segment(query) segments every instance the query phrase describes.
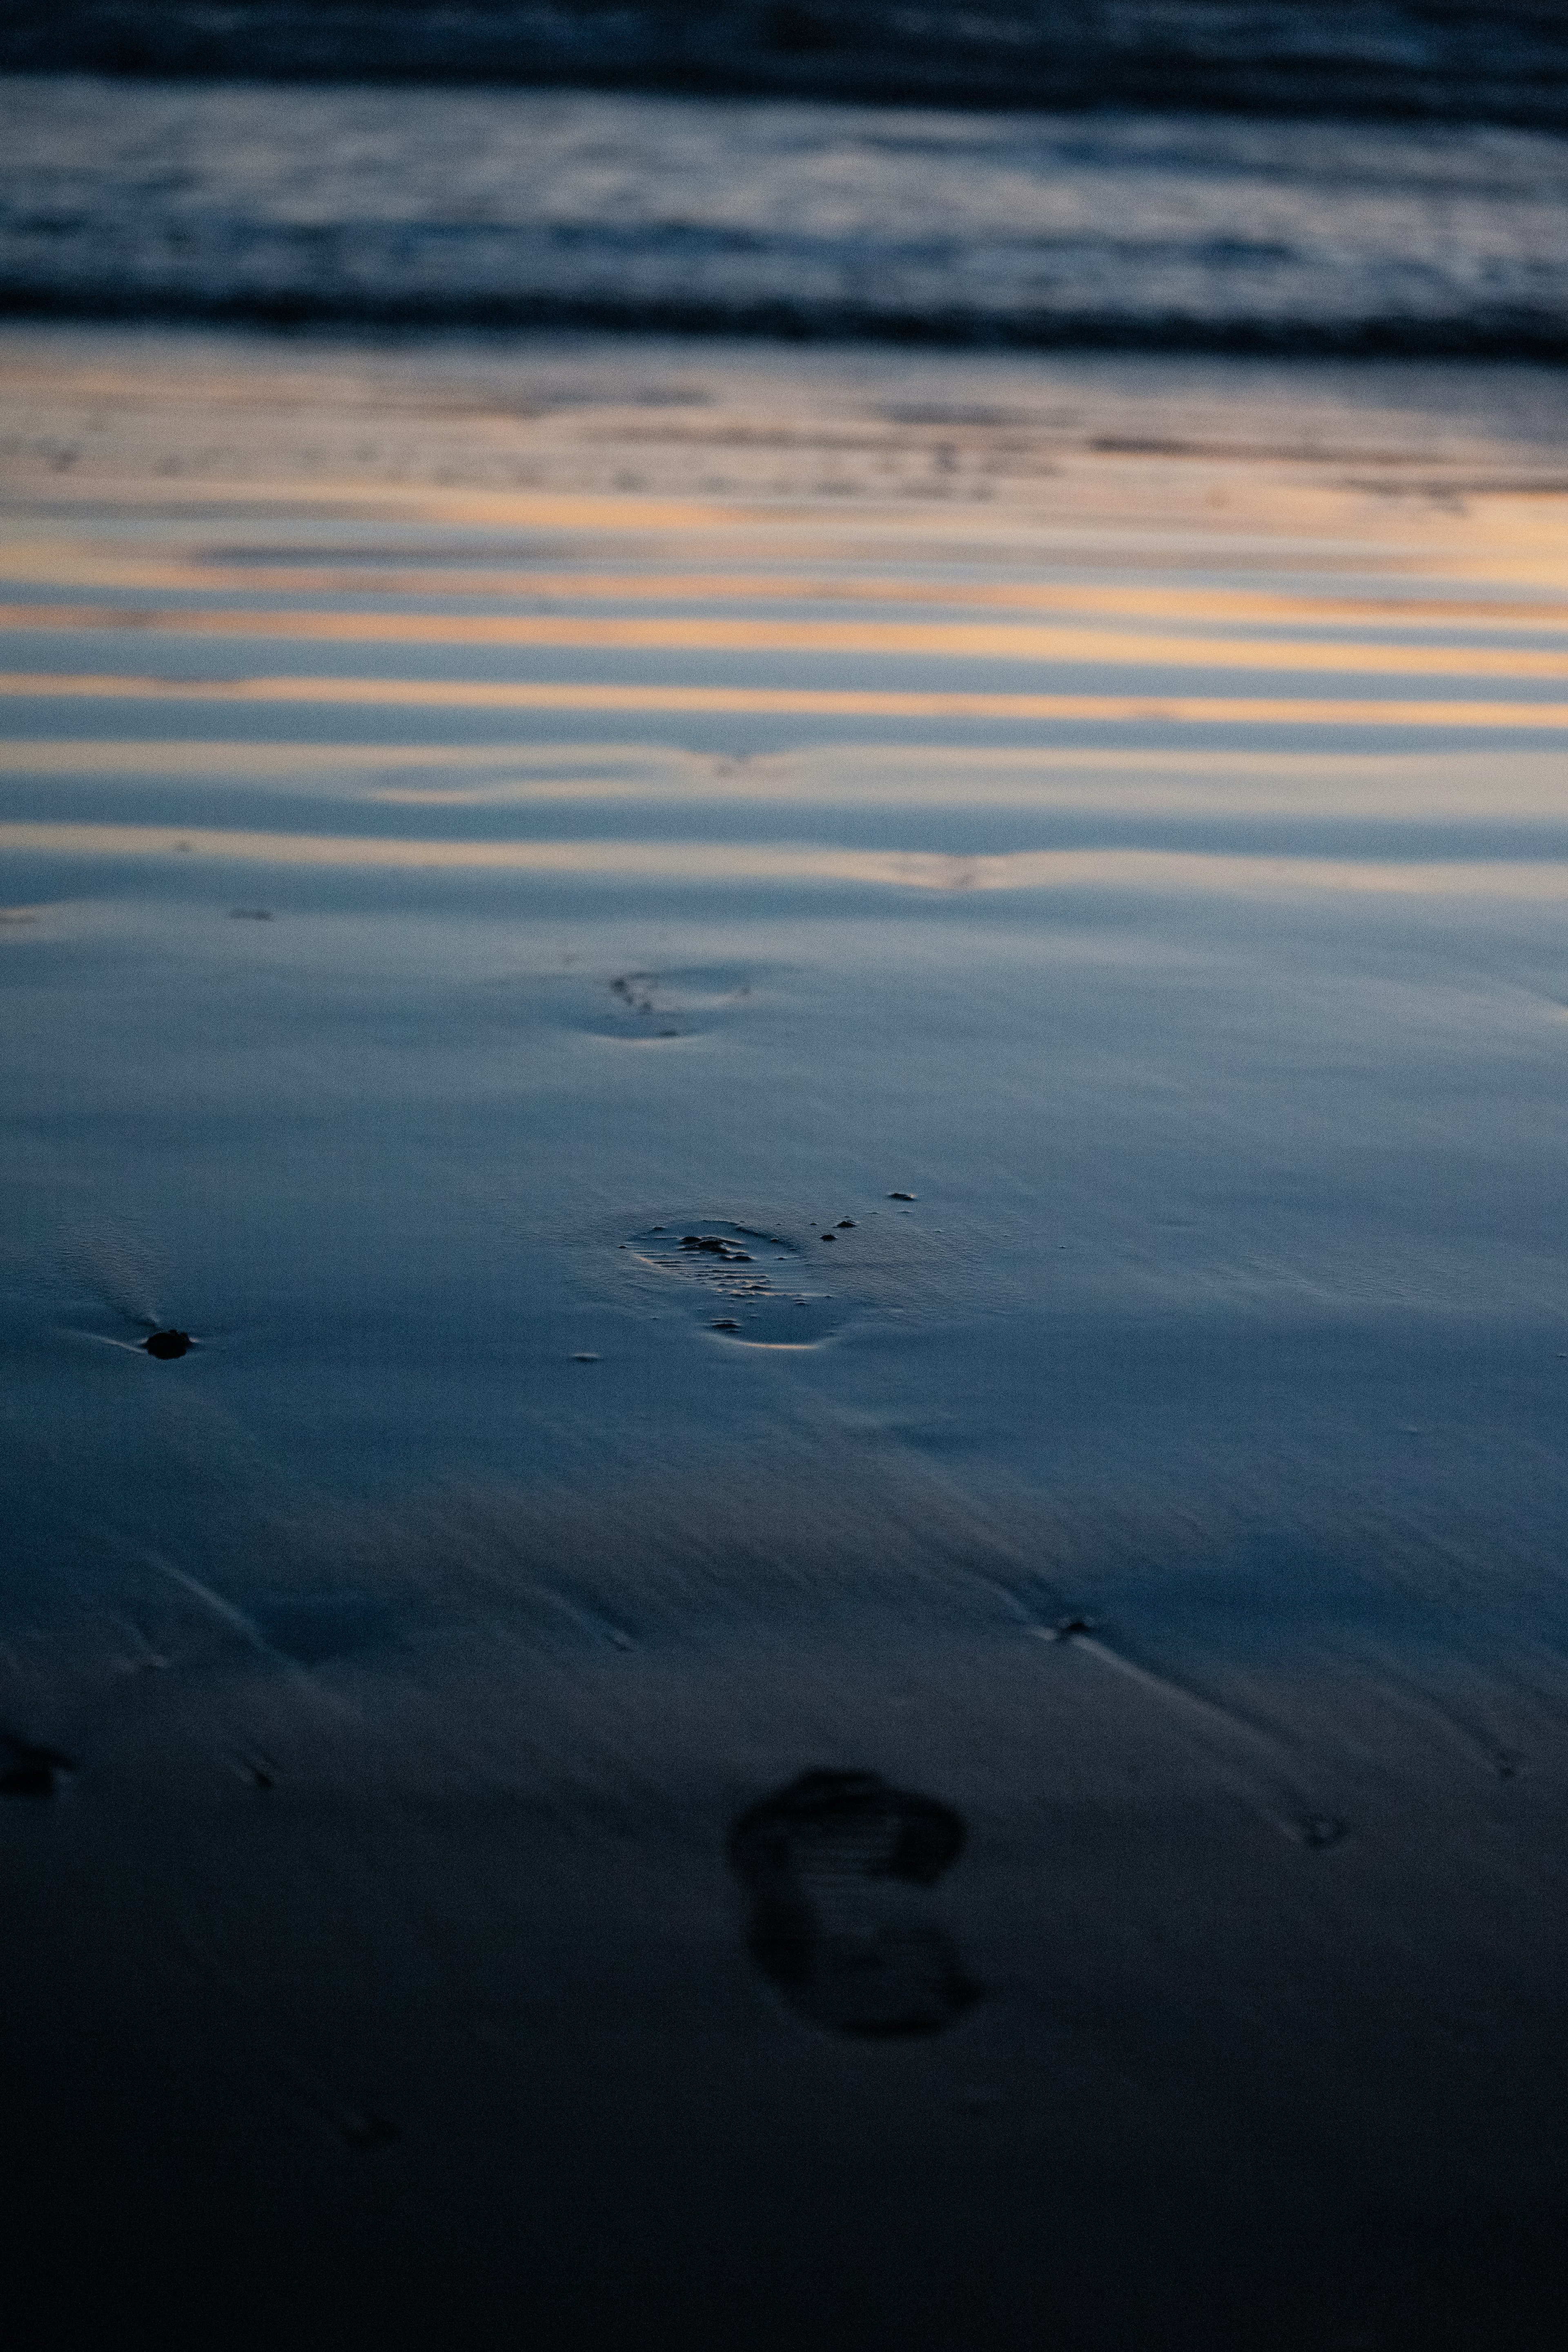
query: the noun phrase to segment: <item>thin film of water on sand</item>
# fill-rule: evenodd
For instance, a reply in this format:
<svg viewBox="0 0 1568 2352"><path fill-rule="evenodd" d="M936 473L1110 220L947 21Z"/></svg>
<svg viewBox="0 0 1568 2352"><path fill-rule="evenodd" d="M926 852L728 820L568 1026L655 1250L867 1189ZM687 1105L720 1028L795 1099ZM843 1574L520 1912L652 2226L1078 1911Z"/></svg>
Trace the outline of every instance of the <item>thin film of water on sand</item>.
<svg viewBox="0 0 1568 2352"><path fill-rule="evenodd" d="M103 2143L130 2148L182 2035L225 2053L212 2092L187 2068L168 2193L256 2219L258 2294L291 2216L358 2212L395 2296L424 2293L396 2216L437 2210L463 2258L491 2272L515 2195L539 2294L578 2293L601 2212L660 2211L616 2276L675 2312L700 2270L731 2333L767 2277L786 2339L827 2273L925 2342L973 2320L942 2254L962 2217L1005 2311L1032 2305L1044 2242L1076 2341L1151 2325L1117 2256L1128 2211L1352 2335L1391 2264L1440 2300L1447 2211L1559 2197L1555 1906L1545 1898L1562 1786L1563 1095L1568 623L1561 388L1536 374L896 358L586 342L419 349L9 331L0 349L8 516L0 579L8 1111L20 1205L4 1242L16 1558L0 1659L21 1917L8 1994L41 2052L136 1982L146 2009L92 2093ZM833 2215L896 2147L901 2201L874 2252L832 2251ZM1346 2202L1415 2214L1409 2237L1336 2266ZM846 2046L914 2040L922 2054L845 2083ZM58 2084L18 2094L40 2132Z"/></svg>

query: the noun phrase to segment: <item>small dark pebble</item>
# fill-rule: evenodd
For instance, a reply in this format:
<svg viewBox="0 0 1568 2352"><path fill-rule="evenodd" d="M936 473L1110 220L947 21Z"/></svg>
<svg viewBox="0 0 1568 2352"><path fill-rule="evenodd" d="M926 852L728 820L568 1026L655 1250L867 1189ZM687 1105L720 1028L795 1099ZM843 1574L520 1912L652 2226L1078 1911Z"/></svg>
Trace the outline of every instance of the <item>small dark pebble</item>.
<svg viewBox="0 0 1568 2352"><path fill-rule="evenodd" d="M831 1242L835 1241L836 1237L835 1234L831 1232L826 1232L822 1234L820 1238L825 1242Z"/></svg>
<svg viewBox="0 0 1568 2352"><path fill-rule="evenodd" d="M574 1360L580 1363L596 1363L601 1360L597 1354L590 1352L580 1352L574 1355Z"/></svg>
<svg viewBox="0 0 1568 2352"><path fill-rule="evenodd" d="M172 1328L153 1333L143 1344L145 1351L154 1358L163 1360L177 1359L184 1356L192 1345L190 1334L177 1329Z"/></svg>
<svg viewBox="0 0 1568 2352"><path fill-rule="evenodd" d="M57 1790L61 1778L74 1769L69 1759L47 1748L26 1746L0 1777L0 1796L36 1799L51 1797Z"/></svg>
<svg viewBox="0 0 1568 2352"><path fill-rule="evenodd" d="M888 1197L893 1200L904 1202L913 1202L918 1197L911 1192L900 1191L894 1191L889 1193Z"/></svg>
<svg viewBox="0 0 1568 2352"><path fill-rule="evenodd" d="M856 1221L846 1218L838 1221L839 1229L851 1229L855 1227Z"/></svg>

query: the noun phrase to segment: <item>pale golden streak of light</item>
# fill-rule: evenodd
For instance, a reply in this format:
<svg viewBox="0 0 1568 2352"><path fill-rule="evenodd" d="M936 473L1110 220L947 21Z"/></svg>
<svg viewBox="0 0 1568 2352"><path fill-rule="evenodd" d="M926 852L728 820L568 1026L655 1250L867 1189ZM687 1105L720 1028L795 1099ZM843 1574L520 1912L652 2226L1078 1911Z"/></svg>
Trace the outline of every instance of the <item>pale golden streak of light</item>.
<svg viewBox="0 0 1568 2352"><path fill-rule="evenodd" d="M417 503L398 482L373 493L334 484L322 492L289 482L153 488L141 477L92 484L53 474L39 482L30 507L19 482L12 487L11 511L54 516L73 506L92 520L153 523L164 534L235 528L245 508L260 509L268 527L371 522L416 531L426 528L580 531L582 561L591 562L595 531L617 561L699 565L1017 566L1026 577L1047 566L1088 566L1100 574L1149 570L1231 575L1262 566L1271 577L1287 568L1300 578L1325 572L1337 580L1363 572L1381 583L1415 573L1440 580L1450 593L1459 582L1493 584L1517 595L1538 587L1561 597L1568 572L1561 527L1490 532L1447 518L1396 516L1401 532L1325 527L1340 516L1292 518L1272 509L1249 528L1191 527L1180 518L1085 511L1067 516L921 502L917 510L873 502L797 504L783 499L696 515L687 527L669 526L635 508L573 526L528 512L492 512L482 503Z"/></svg>
<svg viewBox="0 0 1568 2352"><path fill-rule="evenodd" d="M945 691L896 691L502 682L464 682L274 677L203 680L108 674L0 673L0 698L112 698L138 700L332 704L357 707L910 719L974 719L1002 721L1376 726L1496 730L1568 728L1568 703L1310 699L1134 696L1083 696Z"/></svg>
<svg viewBox="0 0 1568 2352"><path fill-rule="evenodd" d="M1078 887L1254 897L1323 894L1494 898L1550 903L1568 902L1568 861L1377 862L1128 849L1037 851L969 856L939 853L847 849L816 845L607 840L481 842L90 824L11 823L0 824L0 851L103 857L190 857L298 866L620 877L668 881L838 882L953 892Z"/></svg>
<svg viewBox="0 0 1568 2352"><path fill-rule="evenodd" d="M279 593L547 597L560 601L647 603L820 602L1005 611L1037 611L1156 619L1173 624L1228 621L1258 624L1488 628L1568 626L1568 605L1560 601L1372 595L1358 599L1184 586L1116 587L1089 583L937 582L905 578L809 577L799 573L548 572L525 567L461 570L408 563L366 567L326 551L314 565L219 564L110 554L80 542L11 541L0 556L0 578L90 590L109 586L148 592L275 591Z"/></svg>
<svg viewBox="0 0 1568 2352"><path fill-rule="evenodd" d="M0 605L0 628L37 632L65 630L325 643L726 653L863 655L1152 667L1568 680L1568 652L1497 646L1454 648L1299 640L1219 639L1035 625L674 618L584 619L559 615L444 615L214 611L135 612L113 606Z"/></svg>
<svg viewBox="0 0 1568 2352"><path fill-rule="evenodd" d="M1074 817L1155 817L1167 822L1330 821L1354 825L1375 821L1460 825L1528 824L1562 827L1568 814L1560 758L1542 762L1548 773L1456 781L1426 774L1370 784L1363 775L1318 775L1294 789L1261 775L1249 785L1223 781L1061 778L999 773L980 779L963 771L942 777L871 777L850 771L758 776L575 775L460 785L373 786L352 795L363 804L400 808L560 809L597 805L658 807L723 806L943 811L956 815L984 808Z"/></svg>
<svg viewBox="0 0 1568 2352"><path fill-rule="evenodd" d="M39 471L32 500L50 513L74 509L184 521L248 508L316 522L367 517L398 525L617 534L641 539L665 532L784 562L900 561L923 549L932 562L1066 561L1080 551L1093 560L1233 567L1262 558L1277 572L1284 550L1295 570L1326 567L1340 574L1366 563L1374 546L1381 571L1430 565L1440 541L1447 567L1461 558L1467 578L1542 582L1560 593L1564 583L1561 522L1555 511L1534 536L1517 514L1479 536L1477 520L1417 509L1377 517L1378 530L1346 528L1346 499L1317 489L1293 496L1272 485L1266 517L1166 516L1151 521L1143 491L1135 514L1092 503L1067 514L962 501L855 499L767 497L683 503L650 493L618 497L432 488L401 479L366 484L336 474L308 481L285 474L262 479L106 474L89 478ZM20 474L12 485L14 505L28 495ZM1487 537L1505 542L1505 557L1482 543Z"/></svg>

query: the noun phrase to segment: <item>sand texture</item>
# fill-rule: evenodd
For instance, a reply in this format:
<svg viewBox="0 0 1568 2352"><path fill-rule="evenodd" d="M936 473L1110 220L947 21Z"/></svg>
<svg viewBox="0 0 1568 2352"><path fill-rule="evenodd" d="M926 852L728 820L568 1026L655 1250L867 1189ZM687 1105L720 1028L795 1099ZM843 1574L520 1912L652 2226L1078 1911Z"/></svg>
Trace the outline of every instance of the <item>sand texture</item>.
<svg viewBox="0 0 1568 2352"><path fill-rule="evenodd" d="M1531 370L918 356L595 340L393 344L9 327L0 336L0 1116L4 1127L0 1826L4 2293L19 2347L680 2347L680 2352L1184 2352L1185 2347L1546 2352L1564 2336L1568 1272L1563 1250L1568 1060L1568 394Z"/></svg>

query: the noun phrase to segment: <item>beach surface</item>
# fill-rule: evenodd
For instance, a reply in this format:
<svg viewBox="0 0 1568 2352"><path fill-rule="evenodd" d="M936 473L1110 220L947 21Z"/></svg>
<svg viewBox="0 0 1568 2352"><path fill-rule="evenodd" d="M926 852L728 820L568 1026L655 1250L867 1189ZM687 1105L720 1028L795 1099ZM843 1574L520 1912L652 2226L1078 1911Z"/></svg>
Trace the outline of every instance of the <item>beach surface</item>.
<svg viewBox="0 0 1568 2352"><path fill-rule="evenodd" d="M1568 385L1546 369L838 351L583 337L395 341L12 324L0 331L0 919L5 1576L0 1608L5 2294L28 2346L900 2347L1548 2347L1563 2338L1564 2066L1568 1013Z"/></svg>

